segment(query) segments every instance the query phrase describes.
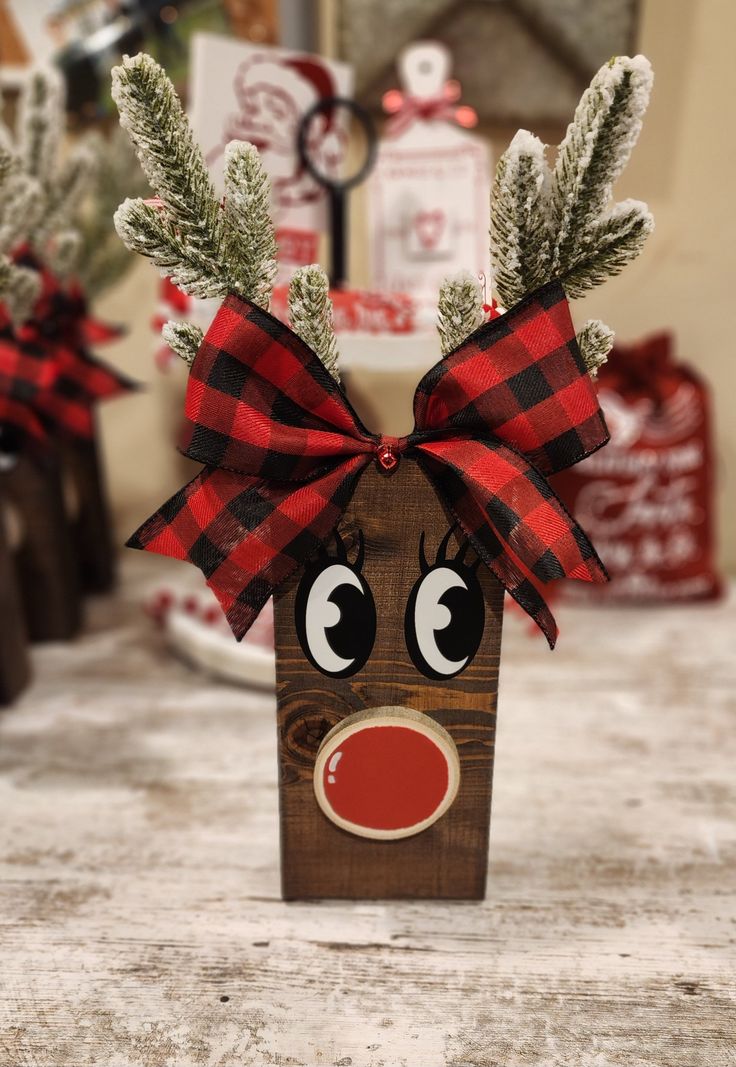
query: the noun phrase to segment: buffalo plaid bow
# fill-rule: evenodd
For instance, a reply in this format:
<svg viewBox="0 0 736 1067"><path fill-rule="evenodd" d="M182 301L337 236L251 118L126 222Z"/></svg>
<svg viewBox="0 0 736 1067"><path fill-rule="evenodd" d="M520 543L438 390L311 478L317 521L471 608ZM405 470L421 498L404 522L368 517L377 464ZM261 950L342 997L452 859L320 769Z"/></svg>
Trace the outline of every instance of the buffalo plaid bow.
<svg viewBox="0 0 736 1067"><path fill-rule="evenodd" d="M36 445L46 445L48 428L76 438L90 439L94 432L94 405L98 400L116 396L135 388L135 384L117 371L97 360L87 351L86 344L112 339L120 332L87 316L86 300L78 286L65 291L50 272L42 270L42 290L32 318L14 330L5 314L0 313L0 426L15 432ZM21 256L16 258L20 264L38 267L36 260Z"/></svg>
<svg viewBox="0 0 736 1067"><path fill-rule="evenodd" d="M183 452L206 467L140 528L128 545L193 562L201 569L221 603L236 637L242 638L271 594L329 538L349 502L361 472L375 459L389 470L402 455L418 462L484 562L555 645L556 626L537 585L565 577L601 582L607 577L593 547L553 492L545 477L575 463L608 441L607 429L578 349L564 291L556 281L533 293L506 314L486 324L428 372L417 386L414 403L415 430L404 439L382 438L368 432L316 355L287 327L262 310L231 295L218 312L195 359L188 388Z"/></svg>

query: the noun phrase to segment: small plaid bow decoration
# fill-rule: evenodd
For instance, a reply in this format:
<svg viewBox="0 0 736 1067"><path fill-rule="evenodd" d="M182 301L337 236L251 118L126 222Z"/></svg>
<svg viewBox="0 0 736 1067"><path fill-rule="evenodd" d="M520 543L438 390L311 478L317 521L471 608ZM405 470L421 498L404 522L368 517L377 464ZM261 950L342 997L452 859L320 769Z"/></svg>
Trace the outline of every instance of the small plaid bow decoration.
<svg viewBox="0 0 736 1067"><path fill-rule="evenodd" d="M65 292L50 272L42 270L42 291L31 319L14 330L6 316L0 314L0 427L22 437L33 446L46 446L48 429L75 438L90 439L94 433L94 404L99 400L116 396L135 388L135 384L117 371L95 359L86 349L88 342L109 340L119 335L119 331L88 317L85 298L77 286ZM37 261L19 257L20 264L38 267Z"/></svg>
<svg viewBox="0 0 736 1067"><path fill-rule="evenodd" d="M606 573L587 537L568 514L545 478L575 463L608 441L608 434L594 390L580 356L564 292L556 281L534 292L506 314L487 323L429 371L419 383L414 400L415 430L405 438L385 438L369 433L316 355L286 326L262 310L232 295L224 301L197 354L188 387L183 452L206 467L138 530L128 545L192 562L202 570L221 603L235 635L242 638L271 594L328 540L348 504L362 471L375 460L388 472L402 457L416 461L462 528L476 552L555 646L556 624L537 586L564 577L604 582Z"/></svg>

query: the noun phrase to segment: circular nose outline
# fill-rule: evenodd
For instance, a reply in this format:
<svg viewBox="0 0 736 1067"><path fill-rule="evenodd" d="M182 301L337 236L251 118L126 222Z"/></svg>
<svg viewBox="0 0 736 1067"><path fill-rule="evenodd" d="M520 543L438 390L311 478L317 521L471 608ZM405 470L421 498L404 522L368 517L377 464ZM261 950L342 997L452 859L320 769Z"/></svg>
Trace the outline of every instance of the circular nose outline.
<svg viewBox="0 0 736 1067"><path fill-rule="evenodd" d="M435 823L447 812L456 798L460 783L460 760L455 743L448 731L429 716L404 706L383 706L365 710L349 716L332 728L322 741L316 757L313 781L315 796L320 809L333 824L357 836L378 840L396 840L416 835ZM338 814L332 806L324 788L325 766L347 738L364 730L380 726L387 727L395 726L413 729L431 740L444 756L448 773L448 782L445 795L430 816L408 827L385 829L369 827L355 823Z"/></svg>

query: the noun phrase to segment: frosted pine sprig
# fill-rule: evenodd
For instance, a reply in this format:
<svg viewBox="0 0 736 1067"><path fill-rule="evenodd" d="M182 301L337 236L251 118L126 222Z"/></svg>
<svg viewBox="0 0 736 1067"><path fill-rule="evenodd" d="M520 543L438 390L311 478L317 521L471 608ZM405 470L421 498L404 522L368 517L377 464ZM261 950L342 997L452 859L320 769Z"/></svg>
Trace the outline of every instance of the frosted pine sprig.
<svg viewBox="0 0 736 1067"><path fill-rule="evenodd" d="M189 244L172 219L156 205L139 199L126 199L115 212L114 223L119 236L129 249L151 259L164 275L169 276L177 286L190 295L200 297L224 296L228 290L228 276L220 272L218 263L199 247Z"/></svg>
<svg viewBox="0 0 736 1067"><path fill-rule="evenodd" d="M548 203L550 175L542 142L526 130L519 130L497 164L491 200L490 251L496 289L504 305L511 306L551 276L551 221Z"/></svg>
<svg viewBox="0 0 736 1067"><path fill-rule="evenodd" d="M609 327L599 320L588 320L576 337L587 370L592 377L596 376L600 367L604 365L613 346L615 334Z"/></svg>
<svg viewBox="0 0 736 1067"><path fill-rule="evenodd" d="M35 179L23 173L14 170L3 189L0 205L0 250L7 251L30 237L33 233L43 214L45 199L40 183Z"/></svg>
<svg viewBox="0 0 736 1067"><path fill-rule="evenodd" d="M20 94L17 143L19 155L25 172L43 183L51 179L57 162L60 142L64 126L64 94L60 77L53 69L35 70L25 83Z"/></svg>
<svg viewBox="0 0 736 1067"><path fill-rule="evenodd" d="M225 148L225 190L224 209L226 228L224 252L235 290L242 296L263 307L268 307L277 268L276 258L277 249L270 209L271 192L269 180L263 168L257 148L249 143L232 141Z"/></svg>
<svg viewBox="0 0 736 1067"><path fill-rule="evenodd" d="M614 182L624 169L639 135L653 80L651 66L644 56L616 57L600 69L583 95L558 152L551 189L552 220L555 238L552 254L552 271L554 275L564 275L578 258L579 246L609 203Z"/></svg>
<svg viewBox="0 0 736 1067"><path fill-rule="evenodd" d="M315 264L298 268L289 283L288 300L289 317L292 329L317 355L336 381L340 381L338 362L339 356L332 321L332 304L329 294L329 282L327 276L321 267Z"/></svg>
<svg viewBox="0 0 736 1067"><path fill-rule="evenodd" d="M479 280L467 271L463 271L443 282L440 291L438 309L438 330L440 337L442 354L446 355L459 345L485 321L482 288Z"/></svg>
<svg viewBox="0 0 736 1067"><path fill-rule="evenodd" d="M519 131L497 166L491 208L491 255L498 294L508 307L545 282L557 277L569 297L577 297L616 273L638 255L653 227L653 219L645 204L630 200L611 206L612 186L626 165L638 137L653 81L650 64L643 56L615 58L599 70L583 95L557 155L554 169L550 174L545 161L543 144L526 131ZM604 324L591 320L579 335L580 348L592 374L604 362L613 341L613 334Z"/></svg>
<svg viewBox="0 0 736 1067"><path fill-rule="evenodd" d="M244 143L233 143L227 148L224 205L218 200L204 160L171 82L151 57L141 53L113 70L113 95L120 111L121 123L131 139L157 201L126 200L114 214L117 233L130 249L148 257L186 293L201 297L220 296L230 292L267 307L276 270L276 248L270 212L270 185L255 148Z"/></svg>
<svg viewBox="0 0 736 1067"><path fill-rule="evenodd" d="M17 196L19 175L18 170L18 160L6 150L0 148L0 297L13 323L20 324L28 318L40 294L41 282L37 272L17 265L5 254L14 244L23 220L18 218L18 211L26 202Z"/></svg>
<svg viewBox="0 0 736 1067"><path fill-rule="evenodd" d="M13 264L6 255L0 255L0 299L1 299L11 277Z"/></svg>
<svg viewBox="0 0 736 1067"><path fill-rule="evenodd" d="M654 228L653 217L644 203L633 200L626 200L618 204L607 214L591 225L581 246L568 268L560 277L568 297L575 298L620 272L624 267L640 253L647 238Z"/></svg>
<svg viewBox="0 0 736 1067"><path fill-rule="evenodd" d="M191 367L203 340L203 331L195 325L187 322L169 320L162 328L162 338L167 345Z"/></svg>
<svg viewBox="0 0 736 1067"><path fill-rule="evenodd" d="M51 241L47 257L51 270L62 279L68 277L75 270L81 247L81 240L79 232L75 229L69 229L57 233Z"/></svg>
<svg viewBox="0 0 736 1067"><path fill-rule="evenodd" d="M47 181L45 191L45 203L38 223L34 230L33 239L40 252L47 240L58 230L68 231L72 226L81 202L94 183L97 161L96 156L90 144L84 140L74 147L59 168L58 173L52 181Z"/></svg>
<svg viewBox="0 0 736 1067"><path fill-rule="evenodd" d="M41 287L41 274L35 270L11 264L11 268L2 285L2 291L0 297L5 305L13 325L20 325L29 318L40 295Z"/></svg>
<svg viewBox="0 0 736 1067"><path fill-rule="evenodd" d="M44 200L42 188L38 181L21 171L19 161L14 158L2 184L0 196L0 252L7 252L20 243L33 231L42 213Z"/></svg>
<svg viewBox="0 0 736 1067"><path fill-rule="evenodd" d="M96 131L86 136L86 146L94 158L93 182L81 204L76 221L82 242L76 273L88 296L93 298L123 276L135 260L131 253L120 240L113 225L113 216L123 197L144 195L148 190L148 186L128 137L118 126L106 137Z"/></svg>
<svg viewBox="0 0 736 1067"><path fill-rule="evenodd" d="M222 239L222 219L219 204L201 150L194 140L191 128L172 84L158 64L148 55L140 54L132 58L128 57L112 71L112 94L120 113L120 122L132 141L147 179L170 217L175 220L183 244L192 250L193 258L218 263Z"/></svg>
<svg viewBox="0 0 736 1067"><path fill-rule="evenodd" d="M13 156L0 206L0 249L8 250L20 243L29 244L41 259L49 258L49 240L62 233L61 243L68 254L70 248L68 234L74 227L74 219L82 198L89 187L93 177L94 159L84 142L80 143L61 161L60 145L65 125L65 102L62 82L58 74L49 68L32 72L23 85L20 96L15 143L7 130L3 130L2 139Z"/></svg>

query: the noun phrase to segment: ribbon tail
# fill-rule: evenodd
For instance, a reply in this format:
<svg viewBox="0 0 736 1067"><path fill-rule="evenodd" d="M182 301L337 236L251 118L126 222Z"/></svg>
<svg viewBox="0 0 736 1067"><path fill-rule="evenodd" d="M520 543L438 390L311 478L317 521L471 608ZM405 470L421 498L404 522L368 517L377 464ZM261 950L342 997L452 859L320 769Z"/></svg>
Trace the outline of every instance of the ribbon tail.
<svg viewBox="0 0 736 1067"><path fill-rule="evenodd" d="M82 348L76 351L69 350L72 354L72 359L64 359L62 363L64 375L70 377L90 402L115 397L130 392L137 391L141 388L140 384L112 366L98 359Z"/></svg>
<svg viewBox="0 0 736 1067"><path fill-rule="evenodd" d="M459 522L477 553L509 593L542 630L551 648L555 646L559 629L539 587L562 577L597 582L607 581L605 569L584 532L568 513L544 478L521 456L501 443L446 439L419 445L420 463L440 495Z"/></svg>
<svg viewBox="0 0 736 1067"><path fill-rule="evenodd" d="M222 607L237 640L242 640L270 596L329 539L351 498L361 472L369 460L367 456L356 456L308 483L278 483L208 466L149 518L128 541L128 546L192 562L201 570Z"/></svg>
<svg viewBox="0 0 736 1067"><path fill-rule="evenodd" d="M122 338L126 333L126 327L120 324L106 322L87 315L80 323L80 330L82 339L85 346L92 346L107 343Z"/></svg>

